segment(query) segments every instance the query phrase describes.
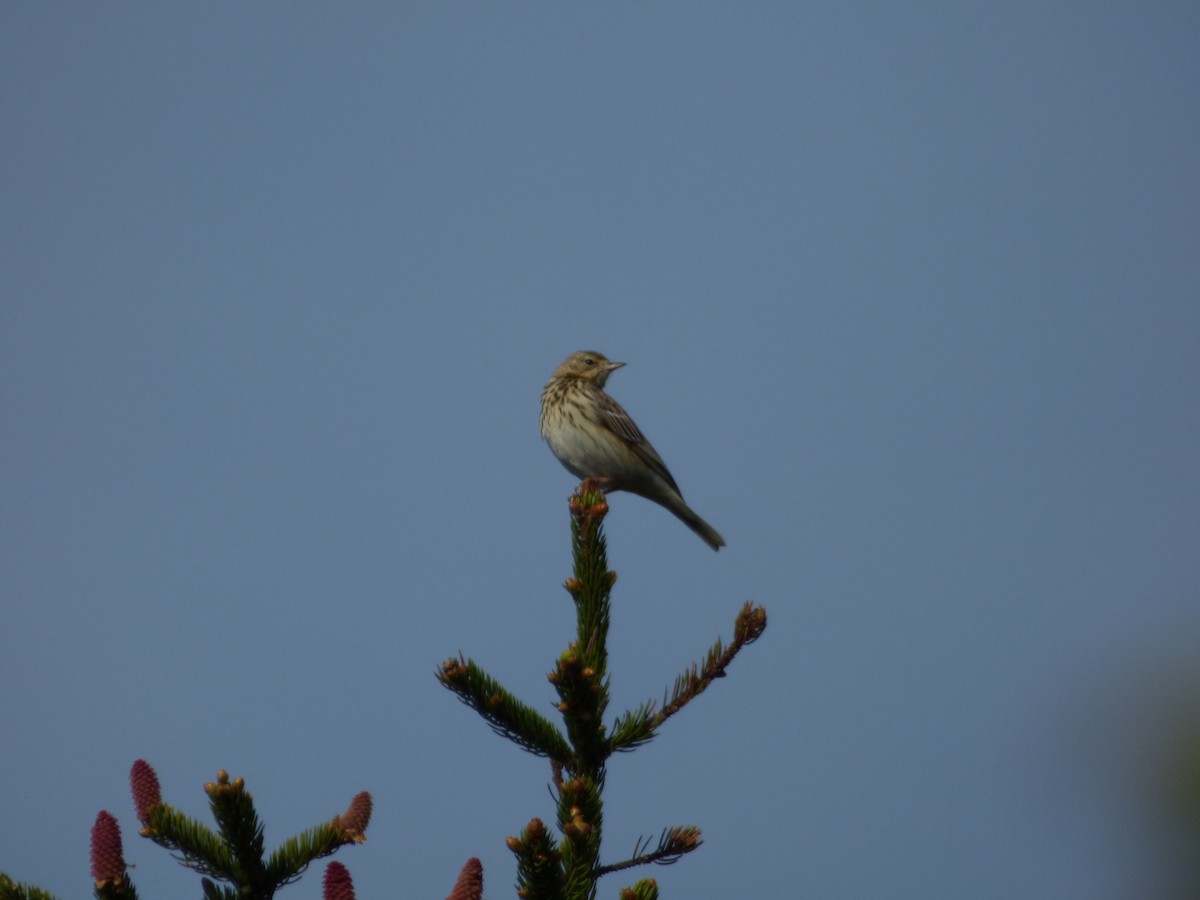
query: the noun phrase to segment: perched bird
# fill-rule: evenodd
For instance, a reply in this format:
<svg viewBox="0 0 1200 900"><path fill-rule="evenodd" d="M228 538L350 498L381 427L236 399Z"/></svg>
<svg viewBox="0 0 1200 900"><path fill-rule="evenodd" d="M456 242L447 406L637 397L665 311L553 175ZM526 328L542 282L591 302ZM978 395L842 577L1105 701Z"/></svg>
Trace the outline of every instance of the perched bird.
<svg viewBox="0 0 1200 900"><path fill-rule="evenodd" d="M663 461L624 409L603 390L609 375L625 363L612 362L596 351L579 351L569 356L555 371L542 392L540 423L542 436L563 466L578 478L597 480L604 491L626 490L644 497L664 507L682 521L715 550L725 545L724 539L686 504L676 483Z"/></svg>

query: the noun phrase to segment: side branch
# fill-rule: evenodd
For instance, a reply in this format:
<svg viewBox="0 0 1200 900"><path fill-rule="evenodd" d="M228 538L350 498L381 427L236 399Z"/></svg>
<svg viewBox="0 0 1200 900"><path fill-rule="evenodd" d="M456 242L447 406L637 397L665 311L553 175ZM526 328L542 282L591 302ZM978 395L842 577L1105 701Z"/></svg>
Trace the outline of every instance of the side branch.
<svg viewBox="0 0 1200 900"><path fill-rule="evenodd" d="M706 656L702 669L698 672L695 664L677 679L671 698L657 715L650 717L651 728L656 729L664 722L706 689L714 679L725 677L726 669L743 647L757 640L765 630L767 618L765 609L747 601L735 621L734 638L728 648L724 648L719 638Z"/></svg>
<svg viewBox="0 0 1200 900"><path fill-rule="evenodd" d="M461 701L477 711L495 731L530 752L563 764L572 759L572 752L565 739L551 722L532 708L515 697L472 661L460 657L447 659L435 674L438 680L457 695Z"/></svg>
<svg viewBox="0 0 1200 900"><path fill-rule="evenodd" d="M597 871L597 877L613 872L647 864L669 865L675 863L684 855L698 848L702 843L700 828L693 826L676 826L665 830L660 836L658 845L655 850L648 852L649 838L639 839L630 858L620 862L599 867Z"/></svg>
<svg viewBox="0 0 1200 900"><path fill-rule="evenodd" d="M653 702L647 702L637 709L617 718L613 726L610 745L614 752L625 752L649 741L664 722L679 711L709 686L714 679L725 677L726 670L741 649L759 638L765 630L767 619L765 608L747 602L740 611L735 621L733 640L727 648L719 638L706 655L702 666L693 665L677 678L669 696L664 696L662 708L655 713Z"/></svg>

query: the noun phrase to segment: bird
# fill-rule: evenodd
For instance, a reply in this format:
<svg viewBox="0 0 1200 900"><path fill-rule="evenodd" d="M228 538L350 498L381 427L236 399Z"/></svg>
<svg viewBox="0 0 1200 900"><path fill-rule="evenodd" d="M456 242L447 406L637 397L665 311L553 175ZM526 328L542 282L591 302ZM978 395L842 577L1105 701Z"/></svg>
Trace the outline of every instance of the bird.
<svg viewBox="0 0 1200 900"><path fill-rule="evenodd" d="M676 482L661 458L626 411L603 390L610 374L626 363L611 361L599 352L584 350L569 355L554 372L541 394L540 431L558 461L577 478L596 480L605 492L624 490L651 500L675 515L715 551L726 544L722 536L687 505Z"/></svg>

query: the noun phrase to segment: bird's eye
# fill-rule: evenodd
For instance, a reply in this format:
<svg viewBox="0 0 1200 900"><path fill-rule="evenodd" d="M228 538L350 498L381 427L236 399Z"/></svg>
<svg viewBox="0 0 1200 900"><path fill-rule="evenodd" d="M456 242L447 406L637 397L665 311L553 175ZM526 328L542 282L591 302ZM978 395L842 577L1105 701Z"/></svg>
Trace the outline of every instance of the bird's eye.
<svg viewBox="0 0 1200 900"><path fill-rule="evenodd" d="M596 364L596 360L591 357L585 357L585 364L589 366L593 366Z"/></svg>

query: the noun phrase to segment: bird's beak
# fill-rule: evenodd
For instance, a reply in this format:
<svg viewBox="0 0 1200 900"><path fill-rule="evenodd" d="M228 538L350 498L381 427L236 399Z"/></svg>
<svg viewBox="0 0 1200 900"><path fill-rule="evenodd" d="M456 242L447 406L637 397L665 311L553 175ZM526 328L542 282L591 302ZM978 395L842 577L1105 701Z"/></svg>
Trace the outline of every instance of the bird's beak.
<svg viewBox="0 0 1200 900"><path fill-rule="evenodd" d="M626 364L623 362L616 362L610 361L607 363L606 370L607 372L611 372L615 370L624 366Z"/></svg>

